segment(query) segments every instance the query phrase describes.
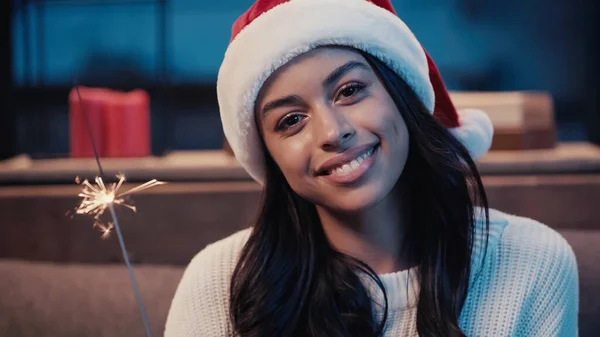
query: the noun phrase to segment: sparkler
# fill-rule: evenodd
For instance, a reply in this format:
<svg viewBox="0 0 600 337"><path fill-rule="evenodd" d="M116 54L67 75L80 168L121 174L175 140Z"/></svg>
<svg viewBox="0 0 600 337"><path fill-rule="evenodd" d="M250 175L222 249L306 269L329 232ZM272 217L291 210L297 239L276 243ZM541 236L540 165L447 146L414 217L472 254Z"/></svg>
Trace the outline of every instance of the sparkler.
<svg viewBox="0 0 600 337"><path fill-rule="evenodd" d="M107 239L114 228L117 233L121 249L129 274L137 302L140 309L147 337L151 337L151 334L145 309L124 242L119 223L115 210L114 205L119 205L136 212L136 207L126 202L125 197L137 192L165 183L154 179L124 192L118 192L126 180L125 175L121 174L117 174L118 182L106 185L102 177L104 175L94 140L92 135L90 122L83 108L81 96L78 86L74 85L78 97L78 101L81 109L81 113L84 117L99 172L99 176L94 179L95 184L93 184L86 178L82 183L78 176L75 181L84 187L79 194L82 199L81 204L75 209L77 214L92 216L94 220L93 227L98 228L102 234L101 239ZM110 211L112 221L105 224L100 219L107 209Z"/></svg>
<svg viewBox="0 0 600 337"><path fill-rule="evenodd" d="M137 210L136 207L125 202L125 197L132 194L155 186L164 184L165 183L154 179L124 192L119 193L120 188L126 180L125 174L117 174L118 182L107 186L101 177L95 177L95 186L86 179L82 183L78 176L76 180L77 183L83 185L83 189L79 196L83 198L80 204L76 209L76 214L80 214L92 216L95 220L94 227L99 227L103 233L103 238L107 238L113 226L103 224L100 219L106 210L111 205L119 205L128 208L135 212Z"/></svg>

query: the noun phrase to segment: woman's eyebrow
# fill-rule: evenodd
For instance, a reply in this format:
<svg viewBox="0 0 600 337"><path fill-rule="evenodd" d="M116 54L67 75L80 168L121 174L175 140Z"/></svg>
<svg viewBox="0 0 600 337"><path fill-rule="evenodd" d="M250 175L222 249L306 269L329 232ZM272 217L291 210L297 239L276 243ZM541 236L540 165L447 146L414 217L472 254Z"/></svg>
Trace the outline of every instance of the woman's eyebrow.
<svg viewBox="0 0 600 337"><path fill-rule="evenodd" d="M359 61L350 61L337 68L326 77L322 84L325 88L331 86L336 83L339 79L349 72L353 70L358 68L366 70L370 68L367 65Z"/></svg>
<svg viewBox="0 0 600 337"><path fill-rule="evenodd" d="M273 100L264 105L261 111L261 120L263 120L266 116L269 111L282 107L289 106L298 106L303 104L303 100L299 96L295 95L290 95L284 97Z"/></svg>

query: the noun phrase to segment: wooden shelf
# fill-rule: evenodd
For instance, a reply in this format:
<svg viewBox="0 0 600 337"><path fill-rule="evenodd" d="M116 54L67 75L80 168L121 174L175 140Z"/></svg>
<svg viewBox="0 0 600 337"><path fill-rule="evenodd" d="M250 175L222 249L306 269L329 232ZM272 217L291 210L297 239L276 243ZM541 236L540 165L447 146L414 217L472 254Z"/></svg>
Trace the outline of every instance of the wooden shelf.
<svg viewBox="0 0 600 337"><path fill-rule="evenodd" d="M253 181L223 182L174 182L137 193L133 198L137 209L136 213L117 207L117 212L128 248L135 262L183 265L206 245L251 225L258 213L261 196L261 187ZM92 227L92 220L87 217L71 217L65 213L74 209L80 200L77 196L81 187L74 185L8 186L0 188L0 229L0 258L14 258L61 262L78 262L95 263L120 261L121 255L116 236L104 241L100 237L101 233ZM600 174L517 176L488 176L483 178L491 207L510 213L535 219L555 229L585 230L600 229L597 220L597 209L600 198ZM123 190L130 189L134 185L124 185Z"/></svg>
<svg viewBox="0 0 600 337"><path fill-rule="evenodd" d="M168 181L251 181L250 177L240 165L235 158L220 150L213 151L183 151L175 152L159 157L131 158L101 158L101 164L106 175L125 174L128 180L137 182L152 179ZM600 147L587 143L564 143L552 149L517 151L491 151L477 162L481 175L520 175L600 173ZM76 176L92 178L98 173L96 161L91 158L81 158L45 159L33 160L25 155L0 162L0 185L15 184L44 184L49 183L58 184L62 183L67 184L73 183Z"/></svg>
<svg viewBox="0 0 600 337"><path fill-rule="evenodd" d="M206 245L250 225L256 218L261 197L261 186L252 180L234 158L222 151L190 151L172 153L162 157L116 159L108 158L102 160L103 169L110 174L122 172L128 176L129 182L144 181L154 178L170 183L140 192L133 198L138 210L135 214L125 209L117 210L133 261L151 263L186 264L192 256ZM88 218L71 217L66 214L78 205L80 188L74 181L75 176L96 175L95 159L60 159L32 160L24 155L0 163L0 182L11 186L0 186L0 223L7 225L0 227L0 257L67 262L116 262L121 258L118 243L115 239L103 240ZM600 148L586 143L568 143L549 150L523 151L492 151L478 162L491 207L513 214L530 217L557 229L598 229L597 206L600 199ZM125 191L136 184L122 186Z"/></svg>

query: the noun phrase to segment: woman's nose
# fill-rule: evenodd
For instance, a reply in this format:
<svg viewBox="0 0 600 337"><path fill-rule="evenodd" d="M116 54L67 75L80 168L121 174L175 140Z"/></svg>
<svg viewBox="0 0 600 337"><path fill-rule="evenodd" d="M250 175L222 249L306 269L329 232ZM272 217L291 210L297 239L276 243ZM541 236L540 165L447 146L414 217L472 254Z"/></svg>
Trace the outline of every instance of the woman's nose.
<svg viewBox="0 0 600 337"><path fill-rule="evenodd" d="M330 108L322 108L314 113L313 120L315 124L314 132L319 145L324 151L332 151L341 148L347 147L350 141L356 133L355 129L348 119L340 112Z"/></svg>

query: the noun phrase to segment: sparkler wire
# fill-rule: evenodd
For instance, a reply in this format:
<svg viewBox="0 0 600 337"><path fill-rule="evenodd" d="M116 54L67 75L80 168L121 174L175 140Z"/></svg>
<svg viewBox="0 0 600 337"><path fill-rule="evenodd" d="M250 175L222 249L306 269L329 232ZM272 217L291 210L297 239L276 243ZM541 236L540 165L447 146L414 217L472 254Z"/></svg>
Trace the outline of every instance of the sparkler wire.
<svg viewBox="0 0 600 337"><path fill-rule="evenodd" d="M80 114L83 115L88 133L93 150L95 158L99 172L100 177L104 177L103 169L102 168L96 146L93 136L90 122L87 114L84 109L80 92L79 87L75 82L75 88L78 98L80 109Z"/></svg>
<svg viewBox="0 0 600 337"><path fill-rule="evenodd" d="M114 224L117 234L126 265L133 285L133 289L139 305L147 336L151 337L151 334L147 317L146 311L142 301L142 297L140 293L139 289L135 280L135 276L133 272L133 268L131 266L128 255L126 251L124 240L121 232L119 223L114 209L114 205L111 203L109 206L110 212L113 219Z"/></svg>
<svg viewBox="0 0 600 337"><path fill-rule="evenodd" d="M108 204L114 225L119 241L120 246L129 274L137 302L140 310L147 337L152 337L145 308L142 298L129 258L121 231L118 219L112 202ZM102 178L104 174L100 161L95 142L93 136L90 122L82 104L82 100L78 85L75 82L75 87L81 112L85 120L88 133L93 149L100 176Z"/></svg>

